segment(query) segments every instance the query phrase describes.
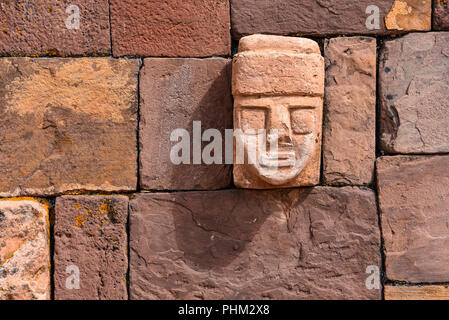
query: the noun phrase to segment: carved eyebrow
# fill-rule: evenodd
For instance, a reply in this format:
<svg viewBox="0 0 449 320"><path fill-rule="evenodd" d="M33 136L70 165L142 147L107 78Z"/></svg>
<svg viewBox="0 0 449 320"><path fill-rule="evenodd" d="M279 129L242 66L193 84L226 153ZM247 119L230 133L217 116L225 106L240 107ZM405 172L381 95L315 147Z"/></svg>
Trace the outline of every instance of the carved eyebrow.
<svg viewBox="0 0 449 320"><path fill-rule="evenodd" d="M316 109L316 107L315 106L311 106L307 105L308 106L300 105L295 105L287 107L290 109L304 109L308 110L312 109Z"/></svg>
<svg viewBox="0 0 449 320"><path fill-rule="evenodd" d="M268 107L266 106L248 105L242 105L237 108L244 109L268 109Z"/></svg>

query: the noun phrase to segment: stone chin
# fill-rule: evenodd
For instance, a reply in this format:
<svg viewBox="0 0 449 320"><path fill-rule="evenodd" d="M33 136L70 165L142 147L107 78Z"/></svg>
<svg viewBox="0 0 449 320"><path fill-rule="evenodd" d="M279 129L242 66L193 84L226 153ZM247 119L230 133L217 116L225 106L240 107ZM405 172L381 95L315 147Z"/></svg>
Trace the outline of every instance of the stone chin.
<svg viewBox="0 0 449 320"><path fill-rule="evenodd" d="M267 183L276 186L287 184L293 180L306 168L314 153L316 145L314 134L309 134L304 137L304 141L300 144L293 142L292 146L286 148L280 147L278 152L275 154L264 152L258 157L251 157L246 148L245 148L248 158L252 158L252 161L247 166L260 178Z"/></svg>

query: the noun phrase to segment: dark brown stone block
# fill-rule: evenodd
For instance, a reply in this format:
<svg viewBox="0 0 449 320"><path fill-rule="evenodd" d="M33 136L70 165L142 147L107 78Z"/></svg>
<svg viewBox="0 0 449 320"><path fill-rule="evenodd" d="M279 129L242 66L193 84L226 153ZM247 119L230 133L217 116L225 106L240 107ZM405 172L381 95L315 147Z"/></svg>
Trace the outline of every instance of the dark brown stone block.
<svg viewBox="0 0 449 320"><path fill-rule="evenodd" d="M449 240L447 236L449 225L449 156L396 156L394 157L382 157L377 160L377 166L379 201L382 219L382 225L386 257L386 274L388 279L396 281L404 281L412 283L440 283L449 281Z"/></svg>
<svg viewBox="0 0 449 320"><path fill-rule="evenodd" d="M371 265L380 266L380 236L378 228L375 196L372 191L349 187L341 188L328 188L319 187L311 189L299 189L268 191L230 190L224 191L138 194L130 203L130 299L381 299L381 290L368 290L365 285L367 277L366 268Z"/></svg>
<svg viewBox="0 0 449 320"><path fill-rule="evenodd" d="M15 1L3 1L0 5L0 55L29 55L33 56L54 55L64 56L90 54L110 54L109 6L107 0L58 0L32 1L19 0ZM79 11L79 29L73 28L76 24L72 16L75 11L71 10L70 6L76 6Z"/></svg>
<svg viewBox="0 0 449 320"><path fill-rule="evenodd" d="M449 30L449 4L448 0L433 0L434 5L433 6L433 29L436 30Z"/></svg>
<svg viewBox="0 0 449 320"><path fill-rule="evenodd" d="M127 238L126 229L128 210L128 197L124 196L63 196L56 199L55 216L55 251L54 255L55 271L54 277L55 281L55 298L59 300L112 299L127 299L126 276L128 266L127 249ZM74 279L69 277L76 276L73 266L79 269L79 289L74 288Z"/></svg>

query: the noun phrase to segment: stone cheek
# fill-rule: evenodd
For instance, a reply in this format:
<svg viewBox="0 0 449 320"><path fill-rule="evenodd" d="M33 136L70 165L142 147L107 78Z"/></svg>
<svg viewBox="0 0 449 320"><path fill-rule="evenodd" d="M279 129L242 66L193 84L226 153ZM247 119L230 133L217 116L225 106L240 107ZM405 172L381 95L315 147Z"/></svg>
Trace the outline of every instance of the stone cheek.
<svg viewBox="0 0 449 320"><path fill-rule="evenodd" d="M72 190L112 191L135 190L137 186L137 144L136 139L137 117L137 74L140 66L138 60L120 60L108 58L89 58L71 59L51 58L47 59L17 58L2 58L0 62L0 106L0 129L2 136L0 162L0 196L35 195L53 195Z"/></svg>
<svg viewBox="0 0 449 320"><path fill-rule="evenodd" d="M372 191L355 188L318 188L269 191L231 190L213 192L165 193L139 194L130 202L130 299L380 299L382 291L366 289L367 266L380 266L380 235L378 230L375 195Z"/></svg>
<svg viewBox="0 0 449 320"><path fill-rule="evenodd" d="M255 35L241 38L239 52L234 58L233 66L234 126L236 141L234 149L234 182L237 187L255 189L285 188L296 186L311 186L319 183L320 175L322 116L324 84L324 64L317 43L309 39L259 35ZM265 135L273 134L276 129L278 148L277 152L271 152L272 144L267 143L266 149L262 140L268 139ZM267 131L256 136L260 129Z"/></svg>
<svg viewBox="0 0 449 320"><path fill-rule="evenodd" d="M0 55L23 55L38 56L59 55L63 56L91 54L110 54L111 50L109 23L109 6L107 0L58 0L30 1L19 0L15 1L2 1L0 11ZM69 6L76 6L79 11L79 29L71 28L76 24L70 17L74 12L67 13Z"/></svg>
<svg viewBox="0 0 449 320"><path fill-rule="evenodd" d="M404 281L410 283L441 283L449 281L449 240L447 236L449 221L449 176L447 168L449 167L449 156L396 156L392 157L382 157L377 160L377 172L379 201L386 258L386 275L389 280L396 281Z"/></svg>
<svg viewBox="0 0 449 320"><path fill-rule="evenodd" d="M447 113L449 96L449 50L447 45L449 41L449 33L445 32L407 34L402 38L385 42L381 52L379 65L380 127L380 146L386 153L394 153L417 154L424 153L442 153L449 152L449 113Z"/></svg>
<svg viewBox="0 0 449 320"><path fill-rule="evenodd" d="M128 209L128 197L124 196L65 196L57 198L55 209L56 216L55 227L55 251L54 255L55 269L55 296L56 300L87 299L116 300L127 299L126 276L128 266L127 251L127 239L126 228ZM76 277L79 281L79 288L76 287Z"/></svg>
<svg viewBox="0 0 449 320"><path fill-rule="evenodd" d="M372 182L374 176L376 129L376 39L365 37L341 37L327 40L325 44L326 76L326 83L323 148L323 171L325 184L333 185L367 185Z"/></svg>
<svg viewBox="0 0 449 320"><path fill-rule="evenodd" d="M50 300L50 248L48 214L48 206L34 199L0 199L0 300Z"/></svg>

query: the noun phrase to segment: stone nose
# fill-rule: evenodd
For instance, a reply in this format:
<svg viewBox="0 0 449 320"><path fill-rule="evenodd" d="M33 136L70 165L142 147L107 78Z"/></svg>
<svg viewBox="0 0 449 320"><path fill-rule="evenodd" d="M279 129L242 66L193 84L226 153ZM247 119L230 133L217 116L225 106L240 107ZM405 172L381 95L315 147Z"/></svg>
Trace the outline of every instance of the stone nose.
<svg viewBox="0 0 449 320"><path fill-rule="evenodd" d="M278 110L270 110L269 114L268 125L268 133L273 133L274 129L277 134L278 142L280 146L285 145L289 145L293 142L290 135L291 129L289 112L284 110Z"/></svg>

